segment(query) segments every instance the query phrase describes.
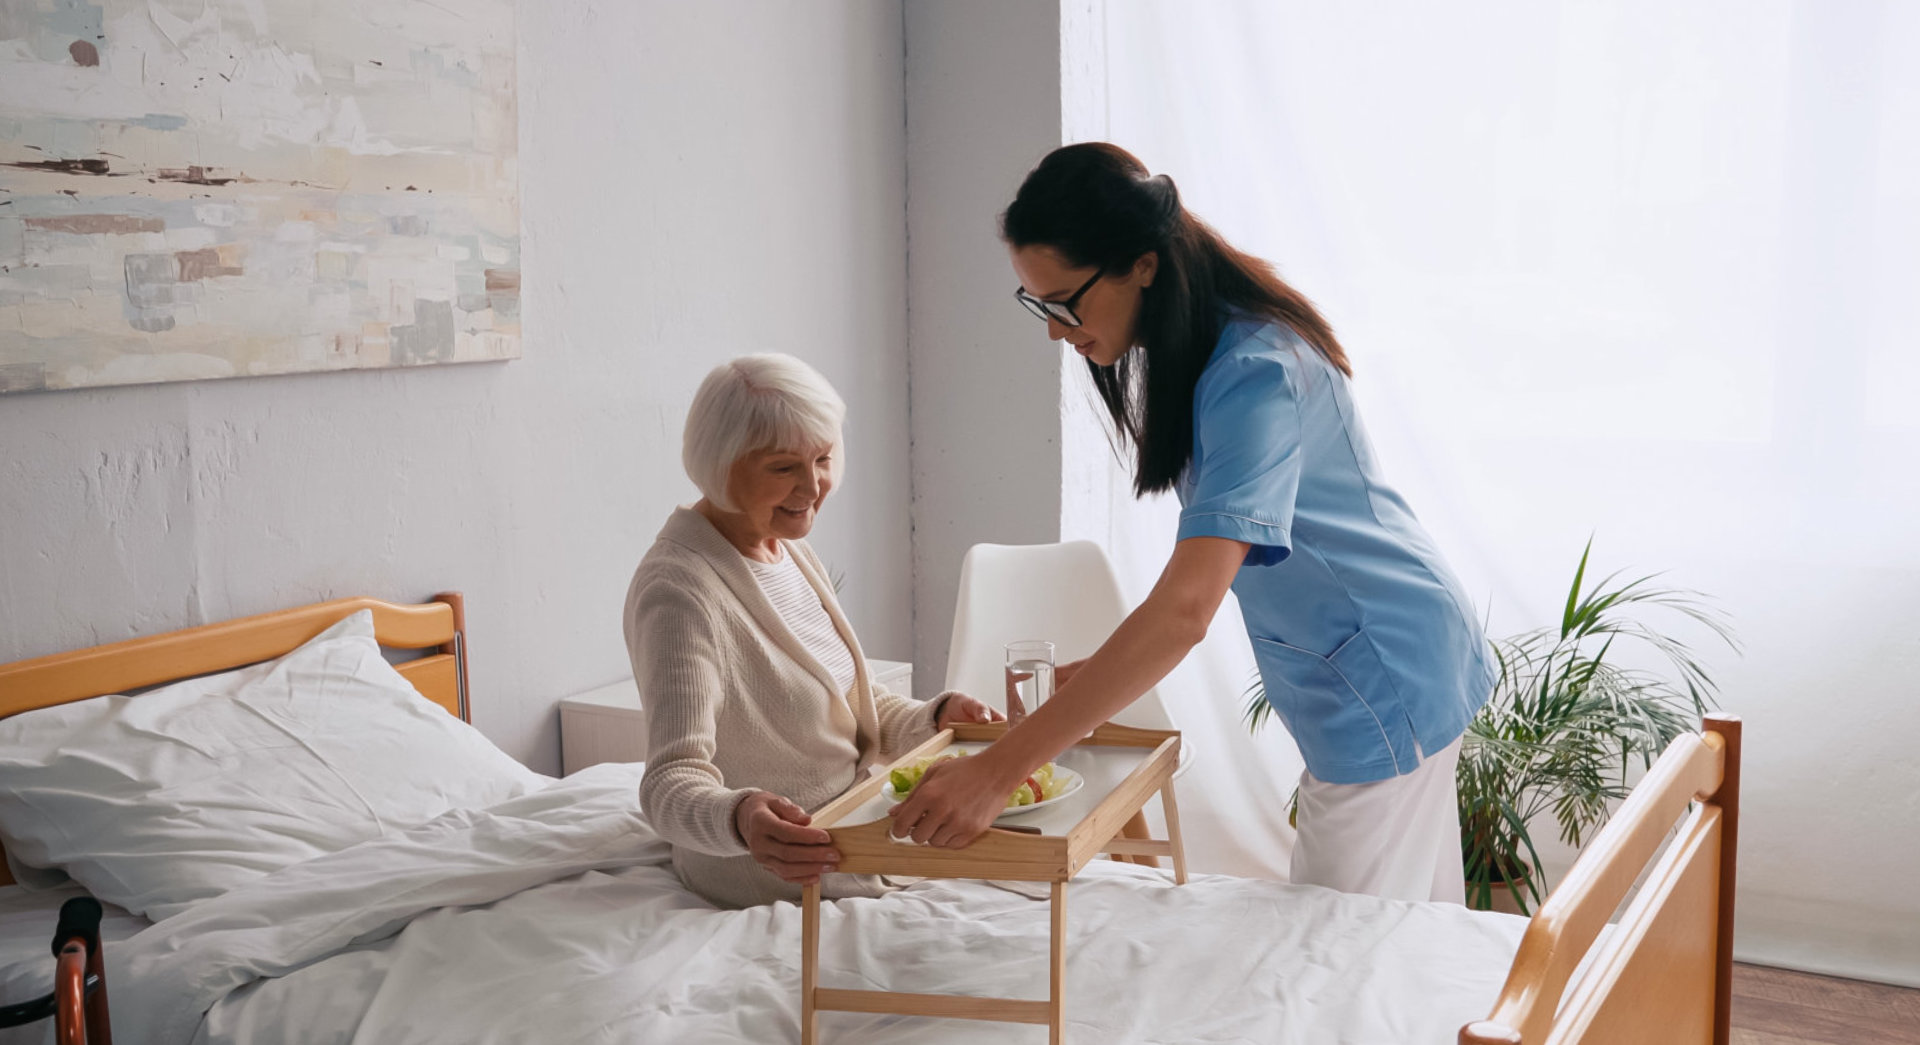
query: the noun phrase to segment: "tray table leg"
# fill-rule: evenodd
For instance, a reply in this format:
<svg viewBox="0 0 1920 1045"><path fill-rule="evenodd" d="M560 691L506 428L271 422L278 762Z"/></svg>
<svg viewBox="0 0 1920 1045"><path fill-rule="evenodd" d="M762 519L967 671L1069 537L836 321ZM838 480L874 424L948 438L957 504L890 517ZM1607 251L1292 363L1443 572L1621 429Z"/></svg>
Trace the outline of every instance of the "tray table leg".
<svg viewBox="0 0 1920 1045"><path fill-rule="evenodd" d="M1173 784L1170 778L1162 787L1160 791L1174 863L1176 883L1184 885L1187 880L1186 862Z"/></svg>
<svg viewBox="0 0 1920 1045"><path fill-rule="evenodd" d="M1066 882L1056 880L1052 883L1051 896L1050 961L1050 1045L1064 1045L1064 990L1066 923Z"/></svg>
<svg viewBox="0 0 1920 1045"><path fill-rule="evenodd" d="M821 892L818 883L803 887L803 923L802 927L803 949L801 976L802 984L801 1045L816 1045L818 1039L816 999L819 947L819 927Z"/></svg>

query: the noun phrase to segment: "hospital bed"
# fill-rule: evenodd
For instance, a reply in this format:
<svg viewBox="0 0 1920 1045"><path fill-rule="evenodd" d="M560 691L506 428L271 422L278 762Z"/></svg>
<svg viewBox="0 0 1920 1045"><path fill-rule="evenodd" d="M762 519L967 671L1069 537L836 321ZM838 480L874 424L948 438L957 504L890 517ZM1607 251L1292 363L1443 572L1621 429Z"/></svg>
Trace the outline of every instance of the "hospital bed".
<svg viewBox="0 0 1920 1045"><path fill-rule="evenodd" d="M44 970L49 911L87 887L109 904L102 932L113 968L115 1034L121 1044L274 1040L493 1041L798 1041L801 911L786 903L745 911L716 911L681 886L637 808L638 764L606 764L558 781L521 770L470 730L463 603L451 593L414 605L350 598L0 666L0 836L32 888L0 887L0 1004L43 991L19 963L31 949ZM1069 1041L1461 1042L1465 1045L1727 1041L1739 773L1739 720L1711 715L1700 732L1675 741L1532 919L1205 874L1176 889L1165 872L1112 861L1076 880L1066 979ZM908 992L1045 994L1047 905L991 883L922 882L885 897L824 905L836 951L821 955L821 983ZM969 1042L1022 1032L958 1020L835 1013L821 1022L824 1042ZM110 795L84 842L65 837L45 816L102 766L145 796ZM216 728L254 739L231 744L246 779L178 767L223 745ZM206 805L135 818L110 814L202 788ZM386 669L360 649L374 641L411 658ZM207 838L254 817L264 840ZM225 717L206 702L230 690L245 712ZM112 837L132 818L146 834Z"/></svg>

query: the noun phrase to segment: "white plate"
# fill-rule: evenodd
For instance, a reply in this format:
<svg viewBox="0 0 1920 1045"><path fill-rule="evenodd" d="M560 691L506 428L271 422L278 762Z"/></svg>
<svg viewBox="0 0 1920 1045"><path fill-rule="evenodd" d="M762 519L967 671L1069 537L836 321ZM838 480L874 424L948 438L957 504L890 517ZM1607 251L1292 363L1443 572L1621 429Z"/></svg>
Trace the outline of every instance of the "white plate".
<svg viewBox="0 0 1920 1045"><path fill-rule="evenodd" d="M1062 785L1060 792L1052 797L1030 805L1011 807L996 816L996 820L1012 816L1017 816L1054 805L1073 795L1085 785L1084 777L1055 761L1054 779ZM891 806L901 801L890 780L883 784L882 793Z"/></svg>

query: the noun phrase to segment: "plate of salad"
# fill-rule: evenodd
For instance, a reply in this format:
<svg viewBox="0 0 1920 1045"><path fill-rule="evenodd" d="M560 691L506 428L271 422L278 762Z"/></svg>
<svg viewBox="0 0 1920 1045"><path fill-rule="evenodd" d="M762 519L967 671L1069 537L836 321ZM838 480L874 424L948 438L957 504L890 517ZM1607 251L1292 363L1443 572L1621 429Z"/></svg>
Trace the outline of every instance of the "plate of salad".
<svg viewBox="0 0 1920 1045"><path fill-rule="evenodd" d="M1006 808L998 817L1016 816L1055 804L1078 791L1086 782L1081 775L1054 762L1048 762L1023 781L1008 798ZM890 803L898 803L909 795L930 766L938 762L968 756L968 751L953 751L923 759L911 765L892 770L881 791Z"/></svg>

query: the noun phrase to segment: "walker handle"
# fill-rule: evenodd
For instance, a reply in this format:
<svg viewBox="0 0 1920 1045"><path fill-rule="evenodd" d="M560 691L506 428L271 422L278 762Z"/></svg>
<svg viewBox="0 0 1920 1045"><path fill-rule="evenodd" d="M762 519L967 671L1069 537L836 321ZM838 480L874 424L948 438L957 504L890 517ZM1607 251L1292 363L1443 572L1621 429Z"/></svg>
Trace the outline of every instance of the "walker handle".
<svg viewBox="0 0 1920 1045"><path fill-rule="evenodd" d="M99 929L103 916L103 907L98 901L90 897L75 897L66 901L60 909L56 932L52 941L52 951L57 957L69 941L79 938L90 953L97 952L99 947Z"/></svg>

